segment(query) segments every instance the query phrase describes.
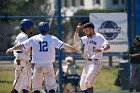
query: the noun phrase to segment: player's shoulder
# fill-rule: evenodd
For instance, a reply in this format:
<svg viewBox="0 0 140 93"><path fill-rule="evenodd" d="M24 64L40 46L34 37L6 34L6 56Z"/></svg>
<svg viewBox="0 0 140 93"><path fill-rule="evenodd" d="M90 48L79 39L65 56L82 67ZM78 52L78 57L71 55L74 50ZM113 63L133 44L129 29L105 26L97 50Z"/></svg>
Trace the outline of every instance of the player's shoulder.
<svg viewBox="0 0 140 93"><path fill-rule="evenodd" d="M54 39L52 38L58 38L54 36L49 34L43 35L39 34L38 36L43 37L50 38Z"/></svg>
<svg viewBox="0 0 140 93"><path fill-rule="evenodd" d="M52 35L51 34L52 39L58 39L56 36Z"/></svg>
<svg viewBox="0 0 140 93"><path fill-rule="evenodd" d="M23 33L25 32L21 32L17 35L16 39L28 38L27 34Z"/></svg>
<svg viewBox="0 0 140 93"><path fill-rule="evenodd" d="M102 34L98 32L96 32L96 36L102 36Z"/></svg>
<svg viewBox="0 0 140 93"><path fill-rule="evenodd" d="M35 35L29 38L30 40L33 39L38 39L42 36L40 34L36 34L38 35Z"/></svg>
<svg viewBox="0 0 140 93"><path fill-rule="evenodd" d="M80 38L84 39L88 39L88 37L87 36L83 36Z"/></svg>
<svg viewBox="0 0 140 93"><path fill-rule="evenodd" d="M49 34L45 35L37 34L39 35L35 35L31 38L40 38L44 37L49 38L56 39L57 37Z"/></svg>
<svg viewBox="0 0 140 93"><path fill-rule="evenodd" d="M40 37L40 34L36 34L38 35L31 36L35 38L36 37Z"/></svg>
<svg viewBox="0 0 140 93"><path fill-rule="evenodd" d="M96 36L99 37L105 37L100 33L96 32Z"/></svg>

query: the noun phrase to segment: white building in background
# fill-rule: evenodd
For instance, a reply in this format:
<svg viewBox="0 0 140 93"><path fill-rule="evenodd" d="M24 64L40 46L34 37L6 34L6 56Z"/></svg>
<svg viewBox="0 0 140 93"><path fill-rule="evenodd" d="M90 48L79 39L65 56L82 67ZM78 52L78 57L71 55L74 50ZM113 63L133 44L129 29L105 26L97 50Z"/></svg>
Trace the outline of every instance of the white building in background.
<svg viewBox="0 0 140 93"><path fill-rule="evenodd" d="M73 7L77 8L81 7L85 9L123 9L124 7L124 1L126 0L61 0L62 4L62 8L65 8L63 7L68 8Z"/></svg>
<svg viewBox="0 0 140 93"><path fill-rule="evenodd" d="M108 10L119 9L124 9L124 1L126 0L84 0L84 8L87 9L103 9L107 10L110 9Z"/></svg>
<svg viewBox="0 0 140 93"><path fill-rule="evenodd" d="M102 9L106 10L121 9L119 10L124 9L125 5L124 7L124 2L127 0L61 0L62 4L62 12L69 13L70 13L70 11L74 13L75 12L79 9ZM73 13L69 14L65 14L71 16L72 14Z"/></svg>

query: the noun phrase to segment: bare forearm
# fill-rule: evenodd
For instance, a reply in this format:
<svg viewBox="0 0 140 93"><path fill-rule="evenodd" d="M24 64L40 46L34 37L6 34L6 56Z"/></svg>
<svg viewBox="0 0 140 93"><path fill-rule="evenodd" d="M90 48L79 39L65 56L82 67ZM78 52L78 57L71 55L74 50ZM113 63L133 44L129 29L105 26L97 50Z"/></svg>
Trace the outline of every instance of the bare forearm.
<svg viewBox="0 0 140 93"><path fill-rule="evenodd" d="M19 44L17 45L11 48L13 48L13 50L22 50L22 46L23 45Z"/></svg>
<svg viewBox="0 0 140 93"><path fill-rule="evenodd" d="M129 54L129 57L133 58L140 57L140 53L137 53L133 54Z"/></svg>
<svg viewBox="0 0 140 93"><path fill-rule="evenodd" d="M102 50L107 51L111 48L109 47L111 46L107 45L103 47L104 49Z"/></svg>
<svg viewBox="0 0 140 93"><path fill-rule="evenodd" d="M65 43L63 43L65 44L61 47L72 52L74 52L78 53L80 51L71 46Z"/></svg>
<svg viewBox="0 0 140 93"><path fill-rule="evenodd" d="M109 50L110 48L110 46L108 45L106 45L102 48L97 48L93 49L98 53L99 52L104 52Z"/></svg>
<svg viewBox="0 0 140 93"><path fill-rule="evenodd" d="M74 44L80 44L80 40L79 33L75 32L74 37Z"/></svg>
<svg viewBox="0 0 140 93"><path fill-rule="evenodd" d="M74 43L78 45L79 43L80 45L80 39L79 34L81 28L83 28L79 25L77 25L76 30L74 36Z"/></svg>

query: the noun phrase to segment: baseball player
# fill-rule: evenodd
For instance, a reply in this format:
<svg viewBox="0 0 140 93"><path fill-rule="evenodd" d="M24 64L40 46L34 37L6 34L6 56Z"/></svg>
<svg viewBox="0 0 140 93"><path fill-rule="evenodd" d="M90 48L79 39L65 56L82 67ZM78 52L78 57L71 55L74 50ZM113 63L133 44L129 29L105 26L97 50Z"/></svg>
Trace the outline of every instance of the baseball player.
<svg viewBox="0 0 140 93"><path fill-rule="evenodd" d="M32 60L34 63L34 70L32 84L32 88L34 92L35 93L40 93L40 89L42 88L42 85L43 77L45 82L46 88L49 92L50 93L55 93L55 92L57 88L53 66L53 62L55 61L55 49L61 49L63 48L72 51L72 52L81 53L80 51L65 43L61 41L56 37L52 35L48 34L50 30L49 25L47 22L40 22L39 25L39 32L41 33L30 38L22 43L18 45L8 49L7 52L7 53L13 51L13 50L22 49L26 49L32 47Z"/></svg>
<svg viewBox="0 0 140 93"><path fill-rule="evenodd" d="M82 76L81 74L80 87L82 91L83 89L84 93L93 93L93 82L98 72L102 61L103 55L103 51L106 51L110 49L110 47L107 41L104 37L104 36L99 33L95 32L94 29L94 25L92 23L88 22L89 23L81 24L79 23L76 29L74 36L74 43L78 45L81 44L84 46L84 55L83 55L86 60L87 58L87 61L83 69ZM82 27L83 29L83 31L84 33L86 35L80 38L79 36L79 32Z"/></svg>
<svg viewBox="0 0 140 93"><path fill-rule="evenodd" d="M11 92L14 93L18 93L21 89L22 87L22 93L29 93L29 91L31 87L31 68L29 60L30 60L30 48L26 48L26 49L19 50L15 50L14 52L14 56L16 57L14 61L15 69L15 78L13 86L14 86ZM14 44L17 45L24 41L28 39L28 35L33 32L33 22L29 19L23 19L20 23L21 31L17 36Z"/></svg>

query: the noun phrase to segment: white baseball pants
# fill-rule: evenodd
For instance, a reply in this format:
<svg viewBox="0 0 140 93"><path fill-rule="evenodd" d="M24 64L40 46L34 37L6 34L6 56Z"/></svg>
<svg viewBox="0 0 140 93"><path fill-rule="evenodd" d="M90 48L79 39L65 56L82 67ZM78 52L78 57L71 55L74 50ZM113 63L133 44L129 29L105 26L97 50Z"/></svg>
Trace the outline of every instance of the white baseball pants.
<svg viewBox="0 0 140 93"><path fill-rule="evenodd" d="M93 83L94 79L98 72L101 66L101 60L95 60L93 61L89 61L86 63L84 68L83 69L82 76L81 74L80 86L81 90L85 90L89 87L87 87L87 83L93 85Z"/></svg>
<svg viewBox="0 0 140 93"><path fill-rule="evenodd" d="M14 89L18 90L16 91L21 91L21 89L25 89L29 91L31 88L31 65L29 61L22 59L20 61L20 66L17 66L16 62L16 58L14 61L15 69L15 79L13 85L15 84L15 88ZM17 80L17 84L16 82Z"/></svg>
<svg viewBox="0 0 140 93"><path fill-rule="evenodd" d="M33 74L32 83L32 87L33 91L37 90L41 90L42 89L42 85L43 81L44 80L46 88L48 91L52 89L56 90L57 89L57 85L56 81L55 76L53 65L45 66L39 66L35 65Z"/></svg>

